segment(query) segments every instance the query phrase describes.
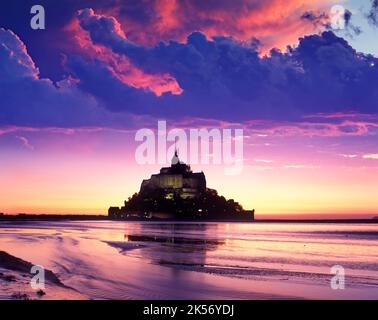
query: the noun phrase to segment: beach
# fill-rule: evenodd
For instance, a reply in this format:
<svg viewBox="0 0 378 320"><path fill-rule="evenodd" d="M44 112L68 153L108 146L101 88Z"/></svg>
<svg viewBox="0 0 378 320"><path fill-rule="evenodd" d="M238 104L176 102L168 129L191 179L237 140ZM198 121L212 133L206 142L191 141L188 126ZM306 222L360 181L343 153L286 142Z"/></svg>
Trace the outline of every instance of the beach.
<svg viewBox="0 0 378 320"><path fill-rule="evenodd" d="M178 223L166 222L84 221L2 221L0 225L0 250L3 254L0 260L0 299L226 299L378 299L378 224L346 223L207 223L184 222ZM24 269L9 266L5 262L13 259L25 267L30 267L29 263L42 266L51 272L43 295L38 295L29 285L30 274ZM330 269L336 265L342 266L345 271L345 289L333 290L330 284L333 276Z"/></svg>

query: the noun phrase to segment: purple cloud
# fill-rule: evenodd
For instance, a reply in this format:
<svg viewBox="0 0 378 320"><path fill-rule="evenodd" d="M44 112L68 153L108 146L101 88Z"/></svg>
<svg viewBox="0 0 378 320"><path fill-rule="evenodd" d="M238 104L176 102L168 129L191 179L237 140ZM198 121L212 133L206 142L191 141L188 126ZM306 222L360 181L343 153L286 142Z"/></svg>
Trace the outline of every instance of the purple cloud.
<svg viewBox="0 0 378 320"><path fill-rule="evenodd" d="M371 24L374 26L378 27L378 0L371 0L371 7L367 15L367 18L370 24Z"/></svg>
<svg viewBox="0 0 378 320"><path fill-rule="evenodd" d="M103 125L116 125L117 121L128 120L129 116L118 117L99 106L98 100L77 87L77 80L70 78L54 83L49 79L40 78L39 72L22 41L11 31L0 28L0 72L2 76L0 80L0 97L1 105L0 126L61 127L69 127Z"/></svg>
<svg viewBox="0 0 378 320"><path fill-rule="evenodd" d="M80 11L78 17L81 27L88 32L93 44L108 48L116 55L125 56L136 66L145 72L152 74L167 72L173 76L184 91L181 95L173 96L169 93L159 97L145 95L146 100L139 96L137 103L134 99L135 95L123 84L124 89L116 88L121 84L111 78L105 87L114 88L112 99L124 101L123 106L116 102L117 110L138 110L138 112L173 118L188 115L198 117L212 117L239 121L243 119L278 119L287 120L300 119L305 115L322 112L328 113L354 111L361 113L376 113L378 96L378 62L375 57L356 52L347 42L330 31L301 38L298 46L284 53L273 49L270 57L259 57L255 44L242 43L229 37L215 37L210 40L198 32L192 33L185 43L174 42L160 43L152 48L132 43L117 28L113 18L96 15L90 8ZM87 66L81 65L80 70L90 69L92 73L104 73L104 67L99 68L92 64ZM94 83L90 88L83 82L81 87L96 95ZM73 64L72 69L75 74L77 67ZM108 107L112 108L115 104L110 103ZM92 79L98 78L92 74Z"/></svg>
<svg viewBox="0 0 378 320"><path fill-rule="evenodd" d="M177 121L184 119L199 119L247 123L256 120L279 122L303 122L305 117L316 114L329 114L353 112L357 114L378 114L378 59L373 56L356 52L345 39L338 37L330 31L301 38L297 47L288 47L286 52L272 50L270 56L260 57L258 51L258 41L241 42L230 37L215 37L209 39L199 32L193 32L184 43L175 41L163 42L151 47L133 43L128 39L115 18L95 14L91 9L80 10L77 18L81 29L88 37L89 50L94 50L91 58L77 51L67 58L65 66L70 77L56 83L48 79L43 79L21 40L13 32L0 29L0 69L6 76L1 79L0 99L3 105L0 120L1 126L50 127L83 127L88 126L131 127L136 117L147 119L165 118ZM179 85L180 93L169 90L158 95L147 85L135 85L132 78L142 73L150 82L159 81L162 75L170 77ZM350 124L338 131L354 132L357 128ZM335 123L335 118L328 118L326 122Z"/></svg>

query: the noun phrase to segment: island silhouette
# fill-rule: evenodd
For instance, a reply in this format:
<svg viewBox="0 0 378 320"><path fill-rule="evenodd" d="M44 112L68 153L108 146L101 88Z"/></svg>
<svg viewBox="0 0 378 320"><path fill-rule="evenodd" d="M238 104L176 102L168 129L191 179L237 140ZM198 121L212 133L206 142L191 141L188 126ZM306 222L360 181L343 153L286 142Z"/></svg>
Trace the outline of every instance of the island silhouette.
<svg viewBox="0 0 378 320"><path fill-rule="evenodd" d="M124 202L124 206L120 207L111 206L108 211L108 216L113 219L143 219L204 220L254 220L254 210L244 210L240 204L232 199L227 200L225 197L218 195L217 191L206 187L206 178L204 172L193 172L188 164L186 164L179 159L177 150L176 148L171 161L171 166L161 168L159 173L151 175L150 179L143 180L139 192L134 194Z"/></svg>

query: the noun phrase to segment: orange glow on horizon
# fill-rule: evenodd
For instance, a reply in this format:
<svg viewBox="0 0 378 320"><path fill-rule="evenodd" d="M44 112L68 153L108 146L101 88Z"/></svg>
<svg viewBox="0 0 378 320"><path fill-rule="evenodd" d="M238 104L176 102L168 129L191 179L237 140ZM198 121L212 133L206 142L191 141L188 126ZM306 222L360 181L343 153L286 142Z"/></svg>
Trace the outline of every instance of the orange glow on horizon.
<svg viewBox="0 0 378 320"><path fill-rule="evenodd" d="M3 149L4 153L0 158L0 167L7 168L1 175L0 182L3 187L0 193L0 212L12 214L20 213L83 214L107 214L108 206L123 206L123 201L139 190L142 180L159 171L162 165L137 165L134 156L138 143L134 141L134 132L82 131L57 132L41 131L42 132L5 133L14 136L15 149ZM334 154L319 152L317 148L306 149L304 141L311 139L311 143L315 144L314 138L303 137L298 141L294 138L286 138L284 146L279 144L280 138L276 141L264 136L251 141L245 141L244 157L246 158L242 174L231 176L224 175L224 165L192 165L192 170L196 172L204 170L208 187L217 190L219 194L239 202L246 209L256 209L256 217L273 214L278 216L291 215L300 215L307 218L318 214L333 215L342 214L378 215L378 199L376 195L378 188L378 160L362 157L366 154L376 154L375 149L370 152L362 152L354 157L343 157L344 151L338 151ZM26 147L16 136L25 136L33 148ZM323 147L324 143L320 139L319 146Z"/></svg>

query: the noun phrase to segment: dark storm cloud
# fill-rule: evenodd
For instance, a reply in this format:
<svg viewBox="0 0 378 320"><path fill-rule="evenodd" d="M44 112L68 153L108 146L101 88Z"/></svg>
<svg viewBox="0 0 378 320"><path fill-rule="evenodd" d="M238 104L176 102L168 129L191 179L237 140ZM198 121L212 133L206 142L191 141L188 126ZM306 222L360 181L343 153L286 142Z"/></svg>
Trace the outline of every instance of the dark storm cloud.
<svg viewBox="0 0 378 320"><path fill-rule="evenodd" d="M308 21L312 23L317 27L319 26L327 28L327 29L330 28L329 17L325 12L321 12L319 13L312 11L307 11L303 13L300 18L305 21Z"/></svg>
<svg viewBox="0 0 378 320"><path fill-rule="evenodd" d="M324 29L332 31L332 25L331 20L328 13L322 12L307 11L302 14L301 19L312 23L315 27ZM351 37L359 35L362 33L362 29L358 26L354 25L352 22L353 13L349 9L345 9L343 16L341 17L344 21L344 32L346 36Z"/></svg>
<svg viewBox="0 0 378 320"><path fill-rule="evenodd" d="M199 117L213 117L221 119L238 120L259 118L288 120L297 119L310 113L353 111L364 113L376 113L378 96L378 67L376 58L358 53L346 41L329 31L322 34L303 37L296 48L290 48L286 54L274 49L270 57L260 58L255 46L240 42L228 37L215 37L209 41L202 33L196 32L191 34L185 43L174 42L164 43L151 47L134 44L122 35L114 26L114 22L103 16L97 15L91 10L84 10L79 15L80 24L90 35L94 43L110 49L117 55L125 55L139 68L148 73L156 74L167 72L175 78L183 90L182 95L174 96L168 93L160 97L149 96L145 103L140 96L137 112L146 112L173 118L185 115ZM130 94L123 95L119 89L112 93L120 93L118 99L124 100L123 110L136 109L129 104ZM117 83L113 79L102 86L116 88ZM96 67L92 65L86 67L96 74ZM89 91L96 96L96 90L93 85Z"/></svg>
<svg viewBox="0 0 378 320"><path fill-rule="evenodd" d="M260 57L258 51L258 39L241 42L231 37L214 37L210 39L200 32L191 33L184 42L170 41L151 46L137 44L129 40L115 18L95 14L93 10L87 9L80 12L78 16L81 28L88 33L90 42L86 50L93 50L93 57L89 58L78 51L68 56L66 67L71 77L55 83L41 75L20 39L10 31L2 30L0 34L0 72L2 73L0 91L1 110L0 125L57 126L67 127L84 126L129 126L127 115L142 115L179 121L185 118L215 119L223 121L246 121L258 119L277 121L301 121L304 116L321 113L340 113L353 111L357 113L378 114L378 62L375 57L358 53L342 38L338 37L331 31L316 35L302 37L297 47L289 47L287 51L272 50L270 56ZM160 95L149 89L149 84L142 86L133 82L134 73L127 74L128 67L137 69L137 75L143 73L142 80L157 81L162 77L173 77L182 90L181 95L168 90ZM120 70L127 75L125 79L116 73ZM131 63L124 65L124 58Z"/></svg>
<svg viewBox="0 0 378 320"><path fill-rule="evenodd" d="M378 27L378 0L371 0L371 7L368 14L367 13L367 18L369 22L370 23L374 26Z"/></svg>
<svg viewBox="0 0 378 320"><path fill-rule="evenodd" d="M344 13L344 15L345 27L347 31L351 31L349 35L353 36L354 35L359 35L362 33L362 29L358 26L354 25L352 22L352 17L353 15L351 11L347 9L346 9Z"/></svg>
<svg viewBox="0 0 378 320"><path fill-rule="evenodd" d="M70 127L104 125L117 125L117 118L99 106L95 98L78 89L76 82L71 79L66 79L54 84L50 79L41 78L39 72L21 40L11 31L0 28L0 117L0 126L20 126L43 127L49 126L64 127Z"/></svg>

